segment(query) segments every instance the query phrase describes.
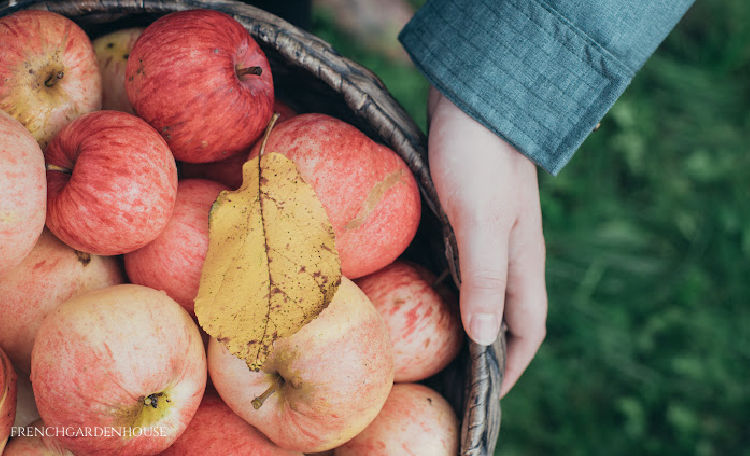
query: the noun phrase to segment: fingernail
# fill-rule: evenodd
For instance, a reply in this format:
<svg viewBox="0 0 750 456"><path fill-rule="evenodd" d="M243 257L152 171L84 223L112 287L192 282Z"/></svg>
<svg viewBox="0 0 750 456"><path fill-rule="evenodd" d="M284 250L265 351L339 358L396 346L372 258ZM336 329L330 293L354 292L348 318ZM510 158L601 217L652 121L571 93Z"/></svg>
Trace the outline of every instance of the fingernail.
<svg viewBox="0 0 750 456"><path fill-rule="evenodd" d="M497 318L494 314L488 313L479 313L472 316L470 324L470 336L477 344L484 345L490 345L495 342L499 331L499 323Z"/></svg>

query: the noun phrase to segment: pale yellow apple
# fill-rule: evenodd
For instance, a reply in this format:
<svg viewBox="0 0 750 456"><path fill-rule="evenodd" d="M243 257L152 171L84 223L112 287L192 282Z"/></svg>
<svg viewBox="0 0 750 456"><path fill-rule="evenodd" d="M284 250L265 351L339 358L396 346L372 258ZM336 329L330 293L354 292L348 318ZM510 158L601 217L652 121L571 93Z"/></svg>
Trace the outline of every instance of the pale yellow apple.
<svg viewBox="0 0 750 456"><path fill-rule="evenodd" d="M105 35L93 40L93 46L102 77L102 109L114 110L135 113L128 98L125 86L125 72L129 55L137 39L145 28L136 27L118 30Z"/></svg>
<svg viewBox="0 0 750 456"><path fill-rule="evenodd" d="M39 10L23 10L0 18L0 93L0 109L10 114L23 124L44 149L51 138L64 126L81 115L101 108L101 77L91 42L84 31L68 18L55 13Z"/></svg>
<svg viewBox="0 0 750 456"><path fill-rule="evenodd" d="M279 447L306 452L324 451L335 447L349 440L365 428L375 417L383 405L392 386L393 376L393 362L387 327L365 294L351 281L342 277L342 283L329 306L296 334L276 340L269 356L260 372L251 372L244 361L235 357L213 337L208 348L209 370L215 388L234 412L264 433Z"/></svg>

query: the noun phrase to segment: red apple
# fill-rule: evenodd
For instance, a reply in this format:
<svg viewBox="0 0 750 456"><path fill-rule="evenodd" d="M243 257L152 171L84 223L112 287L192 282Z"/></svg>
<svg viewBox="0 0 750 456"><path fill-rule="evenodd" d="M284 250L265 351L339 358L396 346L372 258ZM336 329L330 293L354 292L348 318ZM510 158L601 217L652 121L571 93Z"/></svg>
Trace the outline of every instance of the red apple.
<svg viewBox="0 0 750 456"><path fill-rule="evenodd" d="M463 335L456 296L445 287L435 287L436 277L425 268L411 263L397 261L373 274L356 281L361 290L368 296L385 321L388 326L394 355L395 381L402 382L422 380L441 371L446 365L456 357L462 345Z"/></svg>
<svg viewBox="0 0 750 456"><path fill-rule="evenodd" d="M238 189L241 186L243 178L242 173L242 167L247 160L247 153L240 153L216 162L206 163L180 163L179 165L181 178L185 179L190 178L198 178L207 179L219 182L234 190ZM276 99L274 102L274 111L280 114L277 123L297 115L293 110Z"/></svg>
<svg viewBox="0 0 750 456"><path fill-rule="evenodd" d="M177 178L175 161L167 145L154 129L134 115L115 111L99 111L85 115L63 128L46 149L48 191L47 210L47 225L55 235L68 245L78 250L103 255L123 254L142 247L157 237L169 221L176 198Z"/></svg>
<svg viewBox="0 0 750 456"><path fill-rule="evenodd" d="M46 427L42 420L38 420L18 431L19 435L14 437L10 442L2 456L74 456L73 453L63 448L52 436L58 431Z"/></svg>
<svg viewBox="0 0 750 456"><path fill-rule="evenodd" d="M251 372L244 361L235 357L213 337L208 348L209 371L214 385L224 401L241 417L260 430L280 447L305 452L323 451L337 446L352 438L369 424L381 408L392 386L393 374L392 356L385 324L365 295L350 281L344 278L330 305L296 334L276 340L269 356L260 372Z"/></svg>
<svg viewBox="0 0 750 456"><path fill-rule="evenodd" d="M220 398L215 391L207 391L196 413L185 432L179 437L171 447L160 454L163 456L302 456L301 453L282 449L275 445L265 436L233 412Z"/></svg>
<svg viewBox="0 0 750 456"><path fill-rule="evenodd" d="M167 141L177 160L193 163L213 162L247 150L262 133L271 116L274 96L271 71L266 57L244 27L227 14L211 10L194 10L167 14L148 26L136 43L129 58L126 75L126 86L129 98L136 112L159 131Z"/></svg>
<svg viewBox="0 0 750 456"><path fill-rule="evenodd" d="M85 32L73 22L61 15L45 11L31 9L22 11L0 18L0 75L0 109L10 114L23 124L44 149L47 143L62 127L82 114L101 109L101 77L92 46Z"/></svg>
<svg viewBox="0 0 750 456"><path fill-rule="evenodd" d="M0 454L2 454L10 433L10 431L15 419L17 395L17 378L16 373L7 355L0 348Z"/></svg>
<svg viewBox="0 0 750 456"><path fill-rule="evenodd" d="M158 237L144 247L124 255L125 267L129 278L133 282L164 291L187 310L194 318L193 301L198 292L203 264L208 246L208 218L209 212L219 193L228 187L212 181L200 179L181 180L178 185L177 197L172 217L166 227Z"/></svg>
<svg viewBox="0 0 750 456"><path fill-rule="evenodd" d="M102 109L134 113L125 88L125 76L128 57L137 39L145 28L137 27L118 30L95 39L92 44L94 49L102 77Z"/></svg>
<svg viewBox="0 0 750 456"><path fill-rule="evenodd" d="M354 279L371 273L393 262L404 250L414 237L420 218L420 195L415 179L407 166L395 152L374 142L353 126L323 114L302 114L280 124L273 129L266 144L265 151L283 153L296 163L304 180L312 185L332 224L342 264L342 272L347 278ZM257 156L261 144L256 144L249 158Z"/></svg>
<svg viewBox="0 0 750 456"><path fill-rule="evenodd" d="M72 296L90 290L103 288L123 282L123 277L120 265L116 258L92 255L76 251L62 243L45 229L34 248L21 264L8 272L0 281L0 315L12 315L12 318L0 318L0 348L4 349L18 369L26 374L30 372L32 346L37 330L47 315Z"/></svg>
<svg viewBox="0 0 750 456"><path fill-rule="evenodd" d="M334 451L334 456L386 456L401 455L422 456L456 456L459 450L459 423L454 411L441 395L427 387L416 384L396 384L393 388L384 407L372 423L361 433L345 444Z"/></svg>
<svg viewBox="0 0 750 456"><path fill-rule="evenodd" d="M0 109L0 277L19 264L30 252L43 229L46 209L46 181L44 173L44 157L38 144L25 127Z"/></svg>
<svg viewBox="0 0 750 456"><path fill-rule="evenodd" d="M32 385L41 417L48 426L84 432L86 427L99 430L99 434L77 435L69 433L56 437L62 445L79 456L93 455L102 456L131 454L154 455L169 447L186 428L198 407L206 385L206 364L204 348L198 328L185 310L164 293L134 284L124 284L79 295L69 300L47 317L38 331L32 354Z"/></svg>

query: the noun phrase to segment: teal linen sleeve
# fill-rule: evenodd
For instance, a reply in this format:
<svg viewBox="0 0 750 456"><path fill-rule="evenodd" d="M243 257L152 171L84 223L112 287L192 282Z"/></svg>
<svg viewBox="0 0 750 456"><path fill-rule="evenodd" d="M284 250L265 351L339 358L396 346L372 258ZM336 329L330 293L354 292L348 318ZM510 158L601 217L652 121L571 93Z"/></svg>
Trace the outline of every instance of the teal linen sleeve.
<svg viewBox="0 0 750 456"><path fill-rule="evenodd" d="M399 39L414 62L436 88L465 112L503 138L551 174L557 174L625 89L634 75L691 5L693 0L430 0L402 30Z"/></svg>

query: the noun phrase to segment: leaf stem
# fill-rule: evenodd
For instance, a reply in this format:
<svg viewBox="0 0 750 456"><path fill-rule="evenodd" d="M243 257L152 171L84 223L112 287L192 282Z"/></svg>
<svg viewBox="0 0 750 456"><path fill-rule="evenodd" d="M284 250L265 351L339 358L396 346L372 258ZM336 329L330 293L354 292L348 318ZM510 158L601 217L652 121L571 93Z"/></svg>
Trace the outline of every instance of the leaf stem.
<svg viewBox="0 0 750 456"><path fill-rule="evenodd" d="M267 126L262 140L260 149L259 156L263 155L265 148L266 143L274 126L280 115L279 113L274 113Z"/></svg>

